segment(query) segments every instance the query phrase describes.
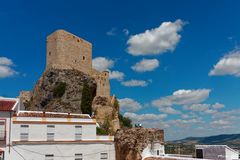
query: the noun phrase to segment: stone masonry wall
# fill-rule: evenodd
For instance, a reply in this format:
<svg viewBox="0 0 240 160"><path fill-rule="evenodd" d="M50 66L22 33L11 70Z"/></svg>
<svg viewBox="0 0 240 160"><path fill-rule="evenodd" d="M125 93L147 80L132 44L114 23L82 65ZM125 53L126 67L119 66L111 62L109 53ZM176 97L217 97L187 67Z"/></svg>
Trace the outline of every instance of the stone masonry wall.
<svg viewBox="0 0 240 160"><path fill-rule="evenodd" d="M47 60L46 67L47 69L51 68L60 69L75 69L83 72L87 74L90 74L92 69L92 44L70 33L63 30L58 30L53 33L47 37Z"/></svg>
<svg viewBox="0 0 240 160"><path fill-rule="evenodd" d="M51 68L58 69L75 69L87 74L91 76L95 79L97 83L97 87L96 96L110 97L110 92L109 73L108 71L100 72L92 68L92 44L66 31L62 30L58 30L53 33L47 37L47 55L46 70Z"/></svg>

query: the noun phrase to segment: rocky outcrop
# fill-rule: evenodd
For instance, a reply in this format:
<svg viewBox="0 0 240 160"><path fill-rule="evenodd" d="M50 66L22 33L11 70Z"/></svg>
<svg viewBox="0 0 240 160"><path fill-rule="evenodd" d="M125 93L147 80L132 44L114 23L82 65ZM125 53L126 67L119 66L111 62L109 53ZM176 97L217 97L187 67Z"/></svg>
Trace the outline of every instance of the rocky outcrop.
<svg viewBox="0 0 240 160"><path fill-rule="evenodd" d="M118 130L115 135L115 142L116 156L116 160L140 160L142 159L141 154L146 147L150 144L155 141L164 142L164 131L160 129L137 128L136 128L134 128L130 129Z"/></svg>
<svg viewBox="0 0 240 160"><path fill-rule="evenodd" d="M43 74L36 84L34 89L31 94L31 98L28 100L25 99L23 103L25 104L26 110L33 110L48 111L61 112L82 113L81 109L82 95L83 88L84 84L88 86L91 93L92 100L96 93L96 84L95 80L86 74L77 70L71 69L73 70L67 69L47 69Z"/></svg>
<svg viewBox="0 0 240 160"><path fill-rule="evenodd" d="M119 108L116 106L114 106L114 103L110 103L114 100L111 100L116 98L114 97L104 97L98 96L94 98L92 105L92 109L95 115L95 117L97 121L102 128L107 128L109 129L109 133L113 133L118 129L120 128L118 116L119 112Z"/></svg>

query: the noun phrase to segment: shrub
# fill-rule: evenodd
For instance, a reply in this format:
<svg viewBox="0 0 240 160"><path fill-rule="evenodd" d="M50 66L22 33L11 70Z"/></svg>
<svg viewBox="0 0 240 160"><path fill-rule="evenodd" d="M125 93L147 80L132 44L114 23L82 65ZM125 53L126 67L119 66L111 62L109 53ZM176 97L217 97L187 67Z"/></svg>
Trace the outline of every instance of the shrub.
<svg viewBox="0 0 240 160"><path fill-rule="evenodd" d="M97 135L107 135L109 133L107 131L102 128L97 127L96 129L97 133Z"/></svg>
<svg viewBox="0 0 240 160"><path fill-rule="evenodd" d="M120 114L119 115L119 119L121 128L125 128L124 127L128 128L132 128L132 123L131 119L130 119L127 117L125 117Z"/></svg>
<svg viewBox="0 0 240 160"><path fill-rule="evenodd" d="M59 98L63 96L65 92L66 88L66 83L64 82L59 82L55 84L53 91L53 97L55 98Z"/></svg>

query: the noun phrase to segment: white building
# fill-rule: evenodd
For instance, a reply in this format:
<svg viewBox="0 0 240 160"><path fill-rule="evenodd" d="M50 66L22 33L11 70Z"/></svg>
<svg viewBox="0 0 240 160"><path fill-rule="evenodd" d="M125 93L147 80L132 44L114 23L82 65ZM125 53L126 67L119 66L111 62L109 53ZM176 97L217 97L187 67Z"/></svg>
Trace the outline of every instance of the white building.
<svg viewBox="0 0 240 160"><path fill-rule="evenodd" d="M92 119L89 115L81 114L58 113L54 112L26 111L21 110L19 99L0 98L0 160L66 160L115 160L114 136L98 136L96 133L97 124L95 119Z"/></svg>
<svg viewBox="0 0 240 160"><path fill-rule="evenodd" d="M195 146L196 152L196 157L199 158L209 159L220 160L238 160L239 158L239 152L231 148L226 145L197 145Z"/></svg>

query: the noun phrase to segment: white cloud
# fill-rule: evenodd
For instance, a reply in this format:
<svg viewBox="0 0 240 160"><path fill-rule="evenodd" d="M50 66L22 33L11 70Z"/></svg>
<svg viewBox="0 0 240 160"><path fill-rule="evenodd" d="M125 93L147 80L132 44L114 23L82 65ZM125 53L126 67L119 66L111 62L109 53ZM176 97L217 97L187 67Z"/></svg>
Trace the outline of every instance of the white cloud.
<svg viewBox="0 0 240 160"><path fill-rule="evenodd" d="M181 111L179 111L171 107L160 107L159 110L161 112L169 114L181 114Z"/></svg>
<svg viewBox="0 0 240 160"><path fill-rule="evenodd" d="M210 104L193 104L191 105L187 105L183 106L183 109L188 110L190 110L196 112L203 112L208 110L210 106Z"/></svg>
<svg viewBox="0 0 240 160"><path fill-rule="evenodd" d="M157 114L159 115L155 114L138 114L127 112L124 114L124 117L127 117L131 119L135 122L151 121L159 121L167 117L167 115L165 114Z"/></svg>
<svg viewBox="0 0 240 160"><path fill-rule="evenodd" d="M130 98L122 98L124 99L119 99L119 102L121 111L126 112L135 112L142 108L142 105L138 102Z"/></svg>
<svg viewBox="0 0 240 160"><path fill-rule="evenodd" d="M240 77L240 50L234 50L219 60L219 61L209 73L210 76L227 75L232 75L238 77Z"/></svg>
<svg viewBox="0 0 240 160"><path fill-rule="evenodd" d="M129 45L127 49L129 53L135 56L143 55L158 54L169 51L173 51L175 48L181 37L182 36L178 34L182 29L182 28L185 23L181 20L180 19L173 22L163 22L159 27L151 29L152 30L147 30L143 33L138 34L131 36L127 42L128 46Z"/></svg>
<svg viewBox="0 0 240 160"><path fill-rule="evenodd" d="M104 57L97 57L92 60L92 64L93 68L99 71L104 71L108 70L114 66L114 61L110 59L108 59Z"/></svg>
<svg viewBox="0 0 240 160"><path fill-rule="evenodd" d="M144 59L142 60L134 65L135 66L130 67L135 71L140 72L152 71L156 69L159 65L159 61L156 59Z"/></svg>
<svg viewBox="0 0 240 160"><path fill-rule="evenodd" d="M0 57L0 78L4 78L12 76L16 74L18 73L13 69L12 68L13 64L14 65L11 59L4 57Z"/></svg>
<svg viewBox="0 0 240 160"><path fill-rule="evenodd" d="M127 37L129 34L129 30L125 28L124 30L123 28L123 32Z"/></svg>
<svg viewBox="0 0 240 160"><path fill-rule="evenodd" d="M218 110L216 109L221 109L225 107L225 105L224 104L216 103L212 105L212 108Z"/></svg>
<svg viewBox="0 0 240 160"><path fill-rule="evenodd" d="M115 28L113 28L105 33L109 36L115 36L117 34L116 31L118 29Z"/></svg>
<svg viewBox="0 0 240 160"><path fill-rule="evenodd" d="M169 107L175 105L187 105L202 102L206 100L208 98L211 91L210 89L199 89L195 90L179 90L175 91L172 95L164 97L161 98L156 100L152 101L152 105L158 107Z"/></svg>
<svg viewBox="0 0 240 160"><path fill-rule="evenodd" d="M136 80L132 79L132 80L121 82L122 85L128 87L146 87L148 84L149 83L143 80Z"/></svg>
<svg viewBox="0 0 240 160"><path fill-rule="evenodd" d="M117 71L110 71L110 74L109 72L110 79L115 79L119 81L123 80L123 79L125 75L123 72Z"/></svg>

